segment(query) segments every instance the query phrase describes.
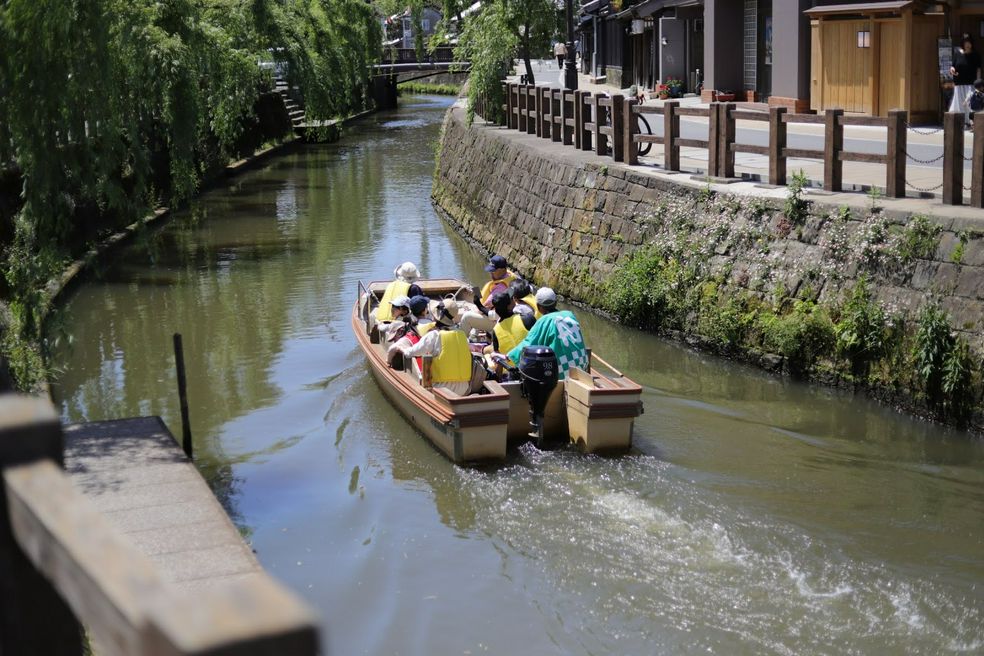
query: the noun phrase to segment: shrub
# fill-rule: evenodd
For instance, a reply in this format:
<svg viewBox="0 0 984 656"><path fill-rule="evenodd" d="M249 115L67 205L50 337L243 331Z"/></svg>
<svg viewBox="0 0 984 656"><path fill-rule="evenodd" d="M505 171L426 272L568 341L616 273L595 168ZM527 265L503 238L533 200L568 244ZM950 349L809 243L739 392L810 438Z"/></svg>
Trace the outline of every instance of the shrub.
<svg viewBox="0 0 984 656"><path fill-rule="evenodd" d="M766 349L781 354L786 358L790 370L796 373L804 372L813 366L818 358L831 352L836 339L832 322L824 310L811 301L796 301L792 311L784 315L767 312L761 314L758 321L758 327L762 334L763 345Z"/></svg>
<svg viewBox="0 0 984 656"><path fill-rule="evenodd" d="M803 190L808 184L808 179L802 169L792 175L788 184L788 195L785 202L784 209L785 216L794 224L802 223L806 216L807 203L803 196Z"/></svg>
<svg viewBox="0 0 984 656"><path fill-rule="evenodd" d="M884 350L887 330L886 314L879 304L873 300L865 276L860 276L849 298L842 311L840 320L834 327L837 354L849 361L852 373L857 378L866 376L871 363L881 357Z"/></svg>
<svg viewBox="0 0 984 656"><path fill-rule="evenodd" d="M896 254L903 263L908 263L917 258L929 258L934 254L939 244L939 237L942 230L941 226L932 223L927 217L920 215L914 215L899 237L896 249Z"/></svg>

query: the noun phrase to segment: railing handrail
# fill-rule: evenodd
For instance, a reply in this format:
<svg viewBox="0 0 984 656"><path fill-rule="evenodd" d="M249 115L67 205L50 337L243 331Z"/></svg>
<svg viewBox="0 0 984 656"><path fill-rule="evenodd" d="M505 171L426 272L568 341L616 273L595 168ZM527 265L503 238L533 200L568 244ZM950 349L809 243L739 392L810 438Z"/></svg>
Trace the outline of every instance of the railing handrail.
<svg viewBox="0 0 984 656"><path fill-rule="evenodd" d="M23 623L15 637L0 631L0 652L14 654L48 653L57 646L59 653L81 652L79 621L86 627L99 654L174 656L209 653L241 654L272 653L311 655L318 653L317 619L306 606L263 572L190 597L163 581L154 564L111 526L94 504L77 490L61 468L62 450L61 424L49 401L10 394L0 396L0 509L0 572L18 571L17 576L0 584L0 591L9 596L0 607L0 628Z"/></svg>

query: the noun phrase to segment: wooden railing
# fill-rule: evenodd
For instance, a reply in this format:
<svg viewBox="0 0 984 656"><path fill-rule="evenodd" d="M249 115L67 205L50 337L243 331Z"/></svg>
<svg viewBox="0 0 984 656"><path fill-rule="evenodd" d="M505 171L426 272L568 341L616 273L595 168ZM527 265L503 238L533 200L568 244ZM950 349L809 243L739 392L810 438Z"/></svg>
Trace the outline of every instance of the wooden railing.
<svg viewBox="0 0 984 656"><path fill-rule="evenodd" d="M319 651L316 619L306 606L263 573L186 596L162 581L154 565L115 530L89 500L80 494L62 470L63 446L60 420L49 402L29 397L0 395L0 631L0 652L6 656L48 654L82 654L82 625L100 656L220 654L239 655L270 654L313 655Z"/></svg>
<svg viewBox="0 0 984 656"><path fill-rule="evenodd" d="M662 144L662 169L680 172L680 148L707 150L707 175L712 178L735 178L735 153L754 154L768 158L768 183L775 185L787 184L787 160L793 158L823 161L823 189L830 191L843 191L843 162L858 162L884 166L886 197L904 198L907 186L922 192L926 191L906 182L907 160L916 160L907 152L907 111L893 110L885 117L846 115L839 109L828 109L822 114L796 114L778 106L762 111L740 108L733 103L711 103L709 107L681 107L677 101L666 101L660 106L639 104L634 98L577 91L573 92L521 84L504 83L503 126L546 138L631 165L640 165L639 149L648 144ZM984 112L975 116L971 185L964 187L964 114L945 114L941 155L931 161L942 161L942 184L937 186L945 204L958 205L964 202L964 190L970 191L972 207L984 208ZM860 152L845 149L845 128L860 126L886 128L886 147L883 153ZM823 126L820 148L791 148L788 144L788 129L790 124ZM738 142L736 128L737 121L756 122L768 125L768 145ZM680 133L680 117L698 117L707 119L707 138L683 138ZM641 134L638 117L662 117L662 134Z"/></svg>
<svg viewBox="0 0 984 656"><path fill-rule="evenodd" d="M452 47L438 47L432 52L425 50L423 59L418 60L416 49L412 48L384 48L382 54L382 62L385 64L395 64L418 63L426 62L429 63L446 63L454 61Z"/></svg>

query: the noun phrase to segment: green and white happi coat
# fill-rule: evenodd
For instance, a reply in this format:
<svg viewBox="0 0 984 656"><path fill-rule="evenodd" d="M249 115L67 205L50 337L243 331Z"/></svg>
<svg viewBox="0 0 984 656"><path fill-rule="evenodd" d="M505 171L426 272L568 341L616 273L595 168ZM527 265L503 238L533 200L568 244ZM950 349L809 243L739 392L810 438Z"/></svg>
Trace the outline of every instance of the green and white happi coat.
<svg viewBox="0 0 984 656"><path fill-rule="evenodd" d="M546 314L536 322L523 341L506 355L515 363L519 363L524 348L533 345L541 345L551 348L557 356L559 379L565 379L568 371L571 367L588 368L588 354L579 323L572 312L565 310Z"/></svg>

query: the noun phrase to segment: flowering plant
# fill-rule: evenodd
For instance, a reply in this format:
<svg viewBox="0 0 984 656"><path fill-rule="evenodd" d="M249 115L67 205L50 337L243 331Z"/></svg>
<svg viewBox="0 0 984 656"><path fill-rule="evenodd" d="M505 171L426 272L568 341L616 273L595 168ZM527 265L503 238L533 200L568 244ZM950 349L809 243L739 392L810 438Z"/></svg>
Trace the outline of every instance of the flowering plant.
<svg viewBox="0 0 984 656"><path fill-rule="evenodd" d="M683 80L677 78L669 77L662 86L666 87L669 93L670 97L677 98L682 96L684 91L684 84Z"/></svg>
<svg viewBox="0 0 984 656"><path fill-rule="evenodd" d="M666 99L670 97L670 87L666 84L660 84L656 86L655 91L660 99Z"/></svg>

